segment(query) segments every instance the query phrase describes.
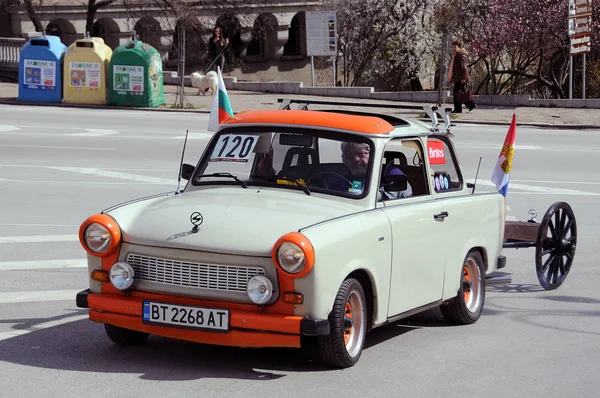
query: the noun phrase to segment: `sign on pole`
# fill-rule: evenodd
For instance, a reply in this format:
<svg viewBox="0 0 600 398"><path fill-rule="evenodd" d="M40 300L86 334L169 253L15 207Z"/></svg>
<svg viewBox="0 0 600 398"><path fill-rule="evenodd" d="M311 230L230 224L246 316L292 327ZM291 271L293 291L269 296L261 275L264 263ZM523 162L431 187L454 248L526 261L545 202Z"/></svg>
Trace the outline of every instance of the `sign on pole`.
<svg viewBox="0 0 600 398"><path fill-rule="evenodd" d="M333 84L335 85L336 74L335 57L337 54L337 23L335 11L315 11L311 12L306 12L305 16L306 20L306 31L307 55L311 57L311 63L312 85L315 86L314 67L314 56L333 56Z"/></svg>
<svg viewBox="0 0 600 398"><path fill-rule="evenodd" d="M591 48L592 24L592 0L569 0L568 27L568 33L571 40L570 47L570 54L573 55L581 54L590 52Z"/></svg>
<svg viewBox="0 0 600 398"><path fill-rule="evenodd" d="M307 56L337 56L336 11L317 11L315 12L306 12L306 22Z"/></svg>

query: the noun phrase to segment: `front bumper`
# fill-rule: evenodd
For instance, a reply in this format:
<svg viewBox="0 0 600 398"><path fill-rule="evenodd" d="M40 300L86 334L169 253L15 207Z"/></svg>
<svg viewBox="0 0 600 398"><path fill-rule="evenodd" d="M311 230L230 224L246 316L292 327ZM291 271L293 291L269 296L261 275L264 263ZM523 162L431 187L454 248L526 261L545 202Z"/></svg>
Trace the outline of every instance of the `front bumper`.
<svg viewBox="0 0 600 398"><path fill-rule="evenodd" d="M268 314L229 308L230 316L230 328L228 333L185 329L147 324L142 321L142 309L144 298L111 294L94 294L88 289L78 293L76 297L76 305L80 308L88 308L90 319L97 322L110 324L132 330L154 334L166 337L210 344L243 347L300 347L300 336L316 336L329 334L330 326L327 320L277 314ZM212 308L219 303L211 303ZM224 303L221 308L228 308ZM197 303L201 306L206 305Z"/></svg>

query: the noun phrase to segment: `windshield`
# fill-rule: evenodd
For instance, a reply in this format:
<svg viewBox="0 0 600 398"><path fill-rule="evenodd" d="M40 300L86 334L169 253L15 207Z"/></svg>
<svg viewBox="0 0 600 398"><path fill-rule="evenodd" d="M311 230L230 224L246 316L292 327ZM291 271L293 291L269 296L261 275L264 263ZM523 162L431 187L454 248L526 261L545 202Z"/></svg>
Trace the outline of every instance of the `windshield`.
<svg viewBox="0 0 600 398"><path fill-rule="evenodd" d="M346 134L312 130L302 131L282 131L246 130L231 130L218 133L211 141L203 158L192 179L192 185L219 184L240 185L241 189L253 185L302 190L307 194L317 192L358 198L366 195L367 184L372 162L370 156L373 149L372 143L366 138Z"/></svg>

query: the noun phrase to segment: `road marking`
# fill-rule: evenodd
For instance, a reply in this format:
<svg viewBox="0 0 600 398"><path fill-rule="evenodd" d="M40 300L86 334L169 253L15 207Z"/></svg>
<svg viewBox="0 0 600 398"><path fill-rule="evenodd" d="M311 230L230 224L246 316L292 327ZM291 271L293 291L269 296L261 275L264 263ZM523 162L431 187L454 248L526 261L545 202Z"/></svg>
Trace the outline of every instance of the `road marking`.
<svg viewBox="0 0 600 398"><path fill-rule="evenodd" d="M210 138L214 135L213 134L207 133L191 133L188 135L188 139L194 139L205 140ZM183 140L185 139L185 134L180 136L169 137L172 139Z"/></svg>
<svg viewBox="0 0 600 398"><path fill-rule="evenodd" d="M149 183L159 185L172 185L176 183L176 178L170 179L134 174L111 171L95 168L64 167L52 166L48 166L47 168L64 171L90 175L107 177L127 180L131 181Z"/></svg>
<svg viewBox="0 0 600 398"><path fill-rule="evenodd" d="M22 329L14 330L8 332L4 332L0 333L0 341L23 335L33 332L49 328L58 326L64 324L81 320L87 319L89 318L88 313L84 315L78 315L72 316L58 320L41 323L26 329Z"/></svg>
<svg viewBox="0 0 600 398"><path fill-rule="evenodd" d="M15 126L4 125L0 125L0 132L4 132L17 131L21 130L21 129Z"/></svg>
<svg viewBox="0 0 600 398"><path fill-rule="evenodd" d="M104 129L86 129L85 128L86 132L82 133L64 134L67 136L82 136L97 137L109 135L119 134L119 131Z"/></svg>
<svg viewBox="0 0 600 398"><path fill-rule="evenodd" d="M59 242L70 242L79 240L77 235L35 235L33 236L0 236L0 244L15 243L36 243Z"/></svg>
<svg viewBox="0 0 600 398"><path fill-rule="evenodd" d="M513 189L542 194L566 195L581 196L600 196L600 193L589 192L576 190L565 189L553 187L538 186L534 186L516 183L511 181L509 184L509 191ZM490 181L483 180L479 181L478 179L477 185L481 185L491 187L495 187L494 183Z"/></svg>
<svg viewBox="0 0 600 398"><path fill-rule="evenodd" d="M100 185L158 185L169 185L162 182L158 183L142 182L125 182L103 181L83 181L61 180L40 180L18 179L0 179L1 180L17 183L37 183L66 184L77 184Z"/></svg>
<svg viewBox="0 0 600 398"><path fill-rule="evenodd" d="M64 260L45 260L23 261L8 261L0 262L0 271L21 271L25 270L48 269L84 268L87 268L87 259L66 259Z"/></svg>
<svg viewBox="0 0 600 398"><path fill-rule="evenodd" d="M75 300L76 294L82 290L80 289L76 290L64 290L42 291L9 292L0 292L0 304L19 303L33 302L54 301Z"/></svg>
<svg viewBox="0 0 600 398"><path fill-rule="evenodd" d="M79 227L79 225L75 224L72 225L68 224L33 224L13 223L0 223L0 226L4 226L23 227Z"/></svg>
<svg viewBox="0 0 600 398"><path fill-rule="evenodd" d="M88 147L63 146L51 146L33 145L11 144L0 144L0 146L5 147L13 147L30 148L53 149L64 149L87 150L97 150L114 151L116 148L105 148L92 146Z"/></svg>

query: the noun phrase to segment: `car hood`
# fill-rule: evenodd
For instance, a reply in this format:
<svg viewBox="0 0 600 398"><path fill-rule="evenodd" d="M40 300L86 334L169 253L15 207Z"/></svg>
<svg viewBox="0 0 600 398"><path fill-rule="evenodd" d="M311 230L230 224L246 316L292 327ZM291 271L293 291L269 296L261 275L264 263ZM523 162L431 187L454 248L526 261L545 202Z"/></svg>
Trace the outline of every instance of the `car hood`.
<svg viewBox="0 0 600 398"><path fill-rule="evenodd" d="M212 188L175 194L136 201L105 212L116 220L121 230L123 242L134 244L196 250L243 255L262 256L270 256L271 250L277 239L287 233L333 218L360 211L362 207L334 196L327 198L317 195L305 195L302 191L262 188L245 188L235 187ZM202 221L196 233L192 231L193 225L190 219L193 212L199 212L202 216Z"/></svg>

